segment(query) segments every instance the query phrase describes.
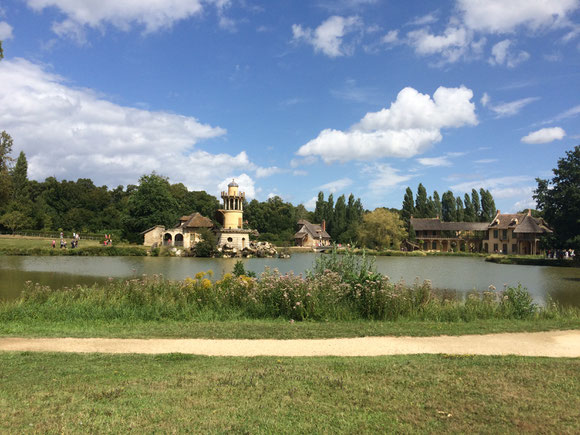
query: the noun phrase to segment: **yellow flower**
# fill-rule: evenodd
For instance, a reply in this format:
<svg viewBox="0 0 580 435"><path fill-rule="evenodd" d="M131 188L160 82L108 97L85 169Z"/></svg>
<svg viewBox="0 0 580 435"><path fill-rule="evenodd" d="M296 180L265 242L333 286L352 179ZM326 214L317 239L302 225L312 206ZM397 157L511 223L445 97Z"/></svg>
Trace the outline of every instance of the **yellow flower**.
<svg viewBox="0 0 580 435"><path fill-rule="evenodd" d="M202 280L202 285L204 289L206 289L211 288L212 284L210 280L206 278Z"/></svg>
<svg viewBox="0 0 580 435"><path fill-rule="evenodd" d="M213 270L209 269L211 270L209 270L206 272L207 276L212 277L213 277L214 273Z"/></svg>
<svg viewBox="0 0 580 435"><path fill-rule="evenodd" d="M195 279L199 280L203 278L205 276L205 272L199 272L195 274Z"/></svg>

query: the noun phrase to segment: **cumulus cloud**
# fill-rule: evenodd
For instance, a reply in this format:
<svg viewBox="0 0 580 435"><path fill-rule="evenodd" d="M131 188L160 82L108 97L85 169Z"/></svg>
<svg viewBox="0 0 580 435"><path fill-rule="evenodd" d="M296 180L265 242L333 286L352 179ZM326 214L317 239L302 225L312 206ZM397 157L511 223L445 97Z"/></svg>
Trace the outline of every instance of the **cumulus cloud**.
<svg viewBox="0 0 580 435"><path fill-rule="evenodd" d="M537 144L548 143L556 140L560 140L564 138L566 134L564 130L560 127L554 127L550 128L544 128L530 133L522 138L521 141L525 143L532 144Z"/></svg>
<svg viewBox="0 0 580 435"><path fill-rule="evenodd" d="M514 32L520 26L532 30L557 27L567 24L567 16L580 7L580 0L512 0L508 1L502 0L458 0L457 5L465 25L471 29L489 33L501 34Z"/></svg>
<svg viewBox="0 0 580 435"><path fill-rule="evenodd" d="M521 99L510 102L493 105L489 105L490 109L496 113L497 117L506 117L513 116L520 112L524 107L533 102L538 100L538 97L529 97Z"/></svg>
<svg viewBox="0 0 580 435"><path fill-rule="evenodd" d="M515 52L509 49L513 44L512 40L506 39L499 42L492 47L491 56L489 59L489 63L493 65L504 65L509 68L513 68L519 64L527 60L530 56L526 51Z"/></svg>
<svg viewBox="0 0 580 435"><path fill-rule="evenodd" d="M0 40L7 40L12 38L13 36L13 27L6 22L4 21L0 21Z"/></svg>
<svg viewBox="0 0 580 435"><path fill-rule="evenodd" d="M478 121L475 112L475 105L471 101L474 92L462 86L458 88L439 87L431 97L409 87L402 89L389 109L367 113L360 122L347 131L324 129L318 136L301 147L296 154L303 157L319 156L327 163L339 161L343 162L351 160L367 160L384 157L410 157L422 153L434 143L442 139L441 129L469 125L476 125Z"/></svg>
<svg viewBox="0 0 580 435"><path fill-rule="evenodd" d="M199 142L224 135L226 131L222 128L201 123L195 118L122 106L108 101L91 90L72 87L61 77L46 71L43 67L21 59L0 62L0 108L0 125L13 136L16 150L23 150L28 156L30 178L43 179L48 176L71 179L87 177L98 183L113 185L135 183L140 176L153 171L170 176L173 182L182 182L192 189L202 189L214 192L221 177L252 171L258 172L259 167L252 163L245 152L233 155L223 153L215 154L192 148Z"/></svg>
<svg viewBox="0 0 580 435"><path fill-rule="evenodd" d="M256 167L255 169L255 173L257 178L263 178L271 176L275 174L283 172L284 170L275 166L271 166L273 167Z"/></svg>
<svg viewBox="0 0 580 435"><path fill-rule="evenodd" d="M182 20L201 13L203 9L202 0L166 0L162 1L154 0L124 1L105 0L101 1L81 0L25 0L29 7L37 12L45 9L54 7L67 17L63 20L53 23L53 31L62 36L70 36L77 39L83 35L83 28L87 27L94 28L102 28L106 24L111 25L126 32L134 26L142 27L146 34L170 27L177 21ZM223 1L219 0L208 3L217 3L218 11L220 6L225 6Z"/></svg>
<svg viewBox="0 0 580 435"><path fill-rule="evenodd" d="M473 39L473 34L463 27L450 26L446 28L442 35L435 35L425 28L407 33L408 41L414 48L416 53L423 55L441 54L447 62L454 62L467 54Z"/></svg>
<svg viewBox="0 0 580 435"><path fill-rule="evenodd" d="M384 192L390 191L414 177L414 175L406 174L400 174L400 170L397 169L388 164L382 164L377 163L363 167L362 173L368 175L370 178L369 188L376 194Z"/></svg>
<svg viewBox="0 0 580 435"><path fill-rule="evenodd" d="M330 57L336 57L353 54L354 46L350 44L344 44L343 40L346 35L355 31L362 26L362 20L356 16L346 17L336 16L332 16L313 30L310 28L304 28L300 25L296 24L292 25L293 40L297 42L306 42L314 47L315 52L321 52Z"/></svg>
<svg viewBox="0 0 580 435"><path fill-rule="evenodd" d="M319 189L323 191L327 191L331 193L334 193L338 191L341 191L352 184L354 182L349 178L343 178L341 179L335 180L320 186Z"/></svg>
<svg viewBox="0 0 580 435"><path fill-rule="evenodd" d="M431 167L452 166L452 163L447 156L440 156L438 157L432 157L420 158L416 160L421 164L421 165Z"/></svg>

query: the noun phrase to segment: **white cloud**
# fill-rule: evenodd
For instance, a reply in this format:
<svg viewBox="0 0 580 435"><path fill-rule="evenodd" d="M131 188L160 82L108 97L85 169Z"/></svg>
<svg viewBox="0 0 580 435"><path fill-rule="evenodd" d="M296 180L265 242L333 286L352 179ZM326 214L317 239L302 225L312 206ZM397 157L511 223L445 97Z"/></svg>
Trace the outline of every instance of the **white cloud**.
<svg viewBox="0 0 580 435"><path fill-rule="evenodd" d="M442 156L438 157L434 157L420 158L416 160L422 165L425 166L432 167L451 166L452 164L448 157L446 156Z"/></svg>
<svg viewBox="0 0 580 435"><path fill-rule="evenodd" d="M482 97L480 101L482 105L482 106L486 107L490 101L490 96L485 92Z"/></svg>
<svg viewBox="0 0 580 435"><path fill-rule="evenodd" d="M516 187L523 188L520 186L524 183L528 183L533 181L532 178L525 176L507 176L509 177L504 177L485 179L469 181L450 186L453 191L458 191L464 193L470 193L474 189L479 190L480 188L489 189L493 195L493 191L501 192L501 189L512 188ZM525 188L529 188L526 185ZM502 197L506 197L504 194Z"/></svg>
<svg viewBox="0 0 580 435"><path fill-rule="evenodd" d="M409 174L405 175L401 175L399 170L387 164L382 164L374 163L376 164L369 165L363 168L362 173L370 176L371 180L368 187L377 195L381 192L387 192L397 187L401 184L409 180L415 176Z"/></svg>
<svg viewBox="0 0 580 435"><path fill-rule="evenodd" d="M250 176L245 173L242 173L233 177L229 177L221 181L218 185L218 191L228 191L228 184L234 179L239 188L240 191L244 192L247 198L255 198L256 194L256 190L254 180Z"/></svg>
<svg viewBox="0 0 580 435"><path fill-rule="evenodd" d="M477 124L474 104L470 101L474 92L462 86L458 88L439 87L431 97L409 87L400 91L395 102L389 108L376 112L367 113L360 122L347 131L324 129L318 136L301 147L296 154L304 157L319 156L327 163L338 161L367 160L385 157L411 157L423 152L436 142L442 140L441 129L446 128Z"/></svg>
<svg viewBox="0 0 580 435"><path fill-rule="evenodd" d="M497 105L489 106L491 110L495 112L498 117L507 117L515 115L521 111L524 107L533 102L540 99L537 97L528 97L525 98L506 103L502 103Z"/></svg>
<svg viewBox="0 0 580 435"><path fill-rule="evenodd" d="M391 30L381 38L381 42L385 44L395 44L399 42L398 35L399 31L397 30Z"/></svg>
<svg viewBox="0 0 580 435"><path fill-rule="evenodd" d="M272 167L265 167L267 168L260 167L256 167L255 172L257 178L264 178L284 171L282 169L275 166Z"/></svg>
<svg viewBox="0 0 580 435"><path fill-rule="evenodd" d="M344 44L343 38L348 34L354 32L362 26L362 20L356 16L347 17L335 16L331 16L315 29L305 28L297 24L292 25L293 40L297 42L306 42L314 47L315 52L321 52L330 57L336 57L353 54L354 49L354 45Z"/></svg>
<svg viewBox="0 0 580 435"><path fill-rule="evenodd" d="M51 175L71 179L85 177L111 185L135 183L140 176L153 171L170 176L172 182L182 182L190 188L214 192L219 181L224 177L249 171L268 172L272 168L260 168L251 162L244 151L236 155L210 153L192 148L197 142L225 135L225 129L201 123L195 118L122 106L108 101L89 89L70 87L63 78L48 72L43 67L21 59L0 62L0 118L0 125L13 136L16 150L23 150L28 156L30 178L39 180Z"/></svg>
<svg viewBox="0 0 580 435"><path fill-rule="evenodd" d="M551 128L544 128L530 133L522 138L521 141L525 143L532 144L537 144L548 143L556 140L560 140L564 138L566 134L564 130L560 127L553 127Z"/></svg>
<svg viewBox="0 0 580 435"><path fill-rule="evenodd" d="M562 26L567 24L567 16L580 7L580 0L574 0L457 0L457 5L465 25L471 29L483 32L499 34L506 33L511 33L521 26L534 31L543 28L550 28Z"/></svg>
<svg viewBox="0 0 580 435"><path fill-rule="evenodd" d="M322 191L327 191L331 193L334 193L338 191L341 191L352 184L354 182L349 178L343 178L341 179L335 180L320 186L319 189Z"/></svg>
<svg viewBox="0 0 580 435"><path fill-rule="evenodd" d="M13 27L6 22L4 21L0 21L0 40L7 40L12 38L13 36Z"/></svg>
<svg viewBox="0 0 580 435"><path fill-rule="evenodd" d="M509 68L513 68L519 64L527 60L531 56L525 51L519 51L517 54L510 50L513 43L510 39L506 39L499 42L492 47L492 55L489 59L489 63L493 65L504 65Z"/></svg>
<svg viewBox="0 0 580 435"><path fill-rule="evenodd" d="M308 172L304 170L300 170L296 169L298 170L293 170L292 173L295 176L307 176L308 174Z"/></svg>
<svg viewBox="0 0 580 435"><path fill-rule="evenodd" d="M58 9L67 17L62 21L53 23L53 30L61 36L71 36L77 39L83 34L83 28L87 27L102 29L106 23L124 31L128 31L134 26L143 27L146 34L170 27L177 21L185 19L202 13L203 7L201 0L149 0L125 1L105 0L101 1L79 0L25 0L29 7L36 11L40 11L53 7ZM219 6L228 2L210 2Z"/></svg>
<svg viewBox="0 0 580 435"><path fill-rule="evenodd" d="M437 12L433 12L419 17L417 17L407 23L407 25L412 26L422 26L434 23L438 21Z"/></svg>
<svg viewBox="0 0 580 435"><path fill-rule="evenodd" d="M494 163L498 161L498 159L494 158L491 158L487 159L483 159L475 160L474 163L481 164L487 164Z"/></svg>
<svg viewBox="0 0 580 435"><path fill-rule="evenodd" d="M304 206L307 210L312 211L315 209L317 200L317 196L314 196L307 201L303 203Z"/></svg>
<svg viewBox="0 0 580 435"><path fill-rule="evenodd" d="M580 115L580 105L577 105L559 114L555 117L554 118L547 121L543 122L543 124L547 124L551 123L565 119L575 117L579 115Z"/></svg>

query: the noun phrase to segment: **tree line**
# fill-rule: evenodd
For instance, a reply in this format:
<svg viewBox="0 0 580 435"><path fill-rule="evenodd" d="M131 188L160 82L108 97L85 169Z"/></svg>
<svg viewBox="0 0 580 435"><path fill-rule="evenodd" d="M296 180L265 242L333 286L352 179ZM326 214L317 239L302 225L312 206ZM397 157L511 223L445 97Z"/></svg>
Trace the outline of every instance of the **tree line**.
<svg viewBox="0 0 580 435"><path fill-rule="evenodd" d="M482 188L478 191L473 188L471 194L465 193L463 199L459 196L455 196L451 190L444 192L441 198L435 189L432 196L427 197L427 192L424 186L420 183L417 189L416 199L413 201L413 193L410 187L407 187L402 204L401 217L408 229L410 225L410 218L438 218L443 221L452 222L491 222L497 212L494 200L492 195L489 191Z"/></svg>

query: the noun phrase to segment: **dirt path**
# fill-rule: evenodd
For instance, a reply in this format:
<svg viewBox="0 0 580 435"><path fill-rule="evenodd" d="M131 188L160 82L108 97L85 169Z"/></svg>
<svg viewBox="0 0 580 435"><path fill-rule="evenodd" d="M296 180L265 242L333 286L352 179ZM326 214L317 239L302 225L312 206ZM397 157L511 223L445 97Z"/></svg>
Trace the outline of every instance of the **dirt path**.
<svg viewBox="0 0 580 435"><path fill-rule="evenodd" d="M465 354L488 355L512 355L558 357L580 357L580 330L528 333L510 333L479 335L425 337L378 337L288 340L275 340L271 339L251 340L223 339L218 340L202 339L123 339L101 338L0 338L0 351L70 352L75 353L110 353L121 354L134 353L149 354L180 353L215 356L370 356L408 354Z"/></svg>

